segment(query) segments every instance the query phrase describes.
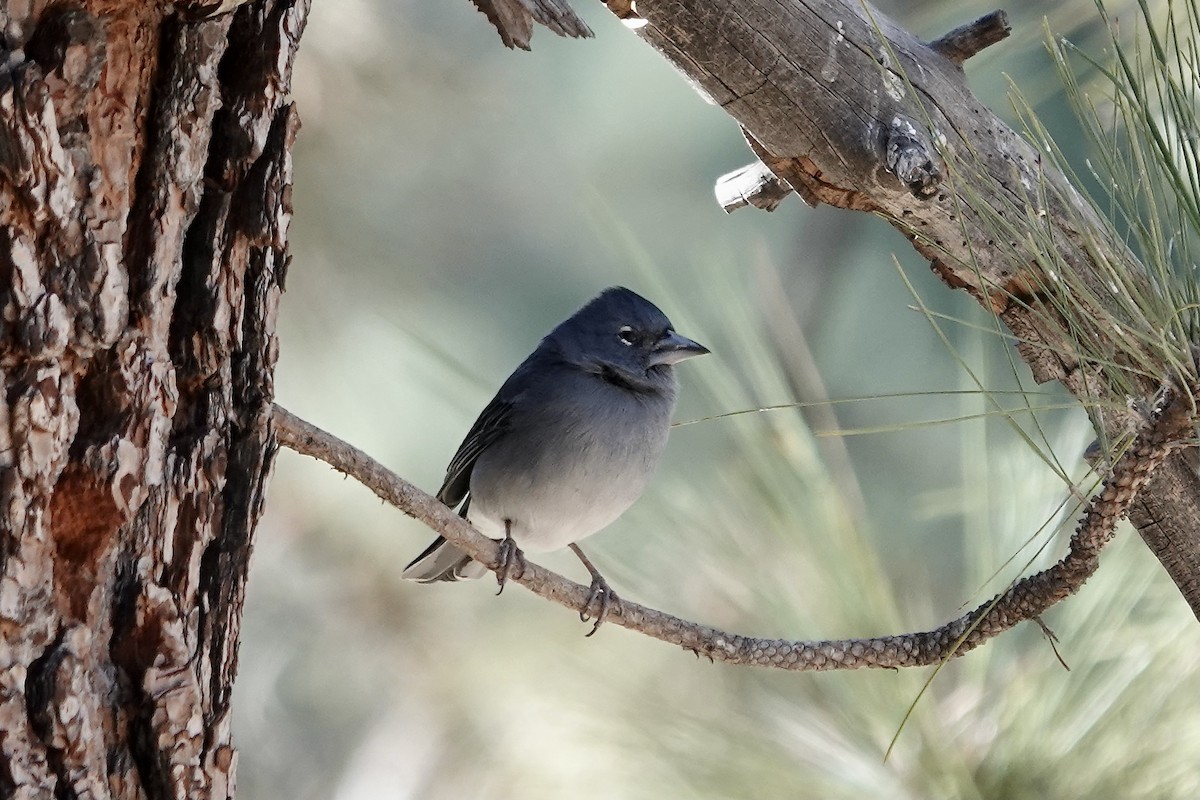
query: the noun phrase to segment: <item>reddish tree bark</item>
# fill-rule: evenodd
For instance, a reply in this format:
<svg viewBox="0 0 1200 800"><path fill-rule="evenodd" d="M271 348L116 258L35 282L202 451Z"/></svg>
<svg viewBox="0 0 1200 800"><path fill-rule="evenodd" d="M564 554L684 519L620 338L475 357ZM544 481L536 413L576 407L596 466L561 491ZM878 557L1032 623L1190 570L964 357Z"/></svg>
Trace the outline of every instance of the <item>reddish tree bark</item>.
<svg viewBox="0 0 1200 800"><path fill-rule="evenodd" d="M10 4L0 11L0 275L3 285L0 366L6 392L0 417L0 797L208 798L233 796L236 767L229 706L248 560L275 449L269 423L277 348L275 318L286 272L293 142L299 121L287 97L293 59L309 2L177 3L95 0L76 4Z"/></svg>

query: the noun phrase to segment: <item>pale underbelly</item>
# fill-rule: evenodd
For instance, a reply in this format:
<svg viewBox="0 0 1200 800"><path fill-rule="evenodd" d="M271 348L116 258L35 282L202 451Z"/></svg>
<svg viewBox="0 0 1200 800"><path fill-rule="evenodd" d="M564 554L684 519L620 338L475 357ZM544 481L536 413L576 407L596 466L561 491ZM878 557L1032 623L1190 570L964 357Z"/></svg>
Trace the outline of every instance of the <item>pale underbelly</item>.
<svg viewBox="0 0 1200 800"><path fill-rule="evenodd" d="M640 496L642 487L638 486L636 492L630 492L627 486L622 491L582 492L565 491L560 487L547 487L545 494L555 493L554 499L529 495L525 503L491 502L484 498L474 498L467 517L481 533L495 539L502 539L506 532L505 520L511 520L511 534L520 548L532 552L546 552L561 549L601 530L617 519Z"/></svg>

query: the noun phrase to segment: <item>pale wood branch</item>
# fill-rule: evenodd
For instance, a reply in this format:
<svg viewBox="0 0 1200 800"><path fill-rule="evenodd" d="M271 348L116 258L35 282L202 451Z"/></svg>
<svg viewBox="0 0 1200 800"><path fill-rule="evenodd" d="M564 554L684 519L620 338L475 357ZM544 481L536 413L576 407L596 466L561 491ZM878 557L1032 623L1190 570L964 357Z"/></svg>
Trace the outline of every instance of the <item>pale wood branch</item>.
<svg viewBox="0 0 1200 800"><path fill-rule="evenodd" d="M1068 554L1054 566L1021 580L989 602L962 617L932 631L872 638L817 641L796 641L750 637L721 631L622 599L614 601L606 620L717 661L798 671L926 666L963 654L1022 621L1036 618L1053 604L1076 592L1097 568L1099 554L1151 475L1181 439L1190 438L1194 419L1190 405L1171 390L1129 448L1116 463L1100 491L1090 501L1082 521L1072 537ZM396 475L363 452L274 405L272 422L281 445L318 459L360 482L388 503L434 530L465 552L493 569L497 559L498 544L479 533L445 504ZM590 590L528 561L522 574L509 578L540 596L577 611L586 608Z"/></svg>

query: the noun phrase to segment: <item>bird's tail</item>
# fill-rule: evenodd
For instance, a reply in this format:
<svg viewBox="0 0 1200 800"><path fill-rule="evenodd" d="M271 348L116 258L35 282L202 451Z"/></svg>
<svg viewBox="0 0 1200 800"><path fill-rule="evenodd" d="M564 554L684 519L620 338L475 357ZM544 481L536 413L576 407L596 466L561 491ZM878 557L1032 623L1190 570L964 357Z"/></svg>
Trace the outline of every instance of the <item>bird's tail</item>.
<svg viewBox="0 0 1200 800"><path fill-rule="evenodd" d="M487 574L487 568L464 553L439 536L433 543L407 566L402 573L401 578L427 583L442 581L454 581L479 578Z"/></svg>

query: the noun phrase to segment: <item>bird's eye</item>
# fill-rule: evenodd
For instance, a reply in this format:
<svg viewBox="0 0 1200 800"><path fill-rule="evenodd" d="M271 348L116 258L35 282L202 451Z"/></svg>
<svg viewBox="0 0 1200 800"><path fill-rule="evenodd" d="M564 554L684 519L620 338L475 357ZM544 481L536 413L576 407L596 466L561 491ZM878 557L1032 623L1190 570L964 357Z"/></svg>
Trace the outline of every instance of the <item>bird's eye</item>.
<svg viewBox="0 0 1200 800"><path fill-rule="evenodd" d="M618 331L618 337L622 343L628 346L632 346L634 343L636 338L632 327L628 326L622 326Z"/></svg>

